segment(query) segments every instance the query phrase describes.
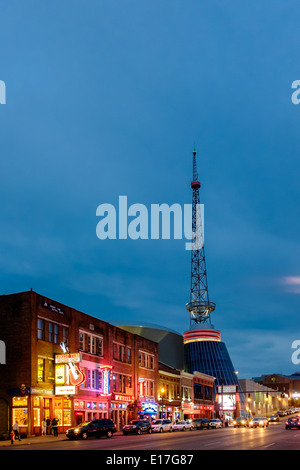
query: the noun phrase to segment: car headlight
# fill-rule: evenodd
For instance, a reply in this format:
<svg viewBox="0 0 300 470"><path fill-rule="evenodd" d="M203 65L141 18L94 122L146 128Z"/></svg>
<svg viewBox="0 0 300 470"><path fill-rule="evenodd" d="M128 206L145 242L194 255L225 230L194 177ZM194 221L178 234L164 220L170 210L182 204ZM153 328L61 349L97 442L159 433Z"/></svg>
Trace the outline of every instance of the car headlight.
<svg viewBox="0 0 300 470"><path fill-rule="evenodd" d="M74 430L75 434L76 433L80 432L80 430L81 429L77 428L75 429Z"/></svg>

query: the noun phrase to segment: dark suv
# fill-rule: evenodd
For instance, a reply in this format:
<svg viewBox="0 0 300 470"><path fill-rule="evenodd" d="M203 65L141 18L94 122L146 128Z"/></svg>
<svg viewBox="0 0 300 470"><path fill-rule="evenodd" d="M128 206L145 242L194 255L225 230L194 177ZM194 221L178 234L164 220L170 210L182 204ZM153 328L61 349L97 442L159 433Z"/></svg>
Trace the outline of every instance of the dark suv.
<svg viewBox="0 0 300 470"><path fill-rule="evenodd" d="M196 418L198 419L194 419L193 422L194 429L198 429L196 430L207 428L205 429L209 429L211 427L209 426L210 420L206 418Z"/></svg>
<svg viewBox="0 0 300 470"><path fill-rule="evenodd" d="M147 432L149 435L152 431L150 421L146 420L133 420L123 427L123 435L126 435L130 433L140 434L143 432Z"/></svg>
<svg viewBox="0 0 300 470"><path fill-rule="evenodd" d="M116 431L116 427L112 420L106 419L98 419L100 420L95 420L87 422L84 422L75 427L71 428L66 431L66 436L71 439L78 439L76 438L86 439L92 436L99 438L102 436L106 436L107 438L111 438Z"/></svg>
<svg viewBox="0 0 300 470"><path fill-rule="evenodd" d="M288 429L290 429L295 428L300 429L300 421L299 417L292 417L294 418L289 418L285 424L285 428Z"/></svg>

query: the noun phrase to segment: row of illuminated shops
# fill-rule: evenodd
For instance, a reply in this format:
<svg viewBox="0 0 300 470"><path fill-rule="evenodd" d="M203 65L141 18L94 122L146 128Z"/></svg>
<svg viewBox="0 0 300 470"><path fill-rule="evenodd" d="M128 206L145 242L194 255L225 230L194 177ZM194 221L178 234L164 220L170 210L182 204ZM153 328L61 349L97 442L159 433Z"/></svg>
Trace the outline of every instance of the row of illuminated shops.
<svg viewBox="0 0 300 470"><path fill-rule="evenodd" d="M65 432L66 429L72 426L95 419L107 418L113 420L119 430L132 419L140 418L152 420L158 418L168 418L174 421L181 418L190 419L197 417L213 417L213 405L199 405L192 403L183 403L181 407L175 407L156 403L154 399L141 397L138 401L133 401L132 397L120 395L112 396L112 400L85 399L67 396L33 395L29 393L25 395L16 395L12 397L12 423L18 422L21 434L41 434L42 421L50 419L51 424L54 417L58 422L58 432ZM48 434L51 429L51 425L47 429ZM32 388L31 392L39 392Z"/></svg>
<svg viewBox="0 0 300 470"><path fill-rule="evenodd" d="M214 404L212 398L204 393L202 402L197 396L195 385L204 390L212 390L212 378L201 374L173 374L162 370L158 384L159 392L156 398L153 381L144 377L137 378L137 396L134 395L134 388L126 388L131 393L119 393L114 390L114 375L112 371L112 366L98 364L94 375L95 383L90 382L96 389L93 393L89 393L84 389L87 369L80 365L85 365L79 353L55 355L55 384L47 389L37 387L27 388L22 388L12 391L12 424L18 421L21 433L26 434L40 434L43 420L58 420L58 433L65 432L67 428L78 425L83 422L104 418L113 420L119 430L132 419L142 418L151 420L159 418L170 418L173 422L179 419L189 419L205 417L210 418L214 417ZM221 397L223 406L227 403L225 395ZM48 431L52 428L50 424ZM199 383L195 384L196 379Z"/></svg>

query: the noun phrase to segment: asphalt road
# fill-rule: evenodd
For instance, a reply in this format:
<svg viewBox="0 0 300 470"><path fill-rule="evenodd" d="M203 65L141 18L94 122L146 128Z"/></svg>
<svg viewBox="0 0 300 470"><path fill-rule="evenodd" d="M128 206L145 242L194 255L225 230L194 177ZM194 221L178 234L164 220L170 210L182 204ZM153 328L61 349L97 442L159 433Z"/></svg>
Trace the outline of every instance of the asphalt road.
<svg viewBox="0 0 300 470"><path fill-rule="evenodd" d="M29 445L25 445L5 448L16 451L21 450L78 450L133 451L137 452L142 451L154 451L158 452L177 451L182 453L182 451L213 450L300 450L300 430L285 430L285 419L280 422L270 424L268 428L262 429L255 429L226 427L218 429L188 431L157 434L132 435L124 436L119 433L110 439L104 437L100 439L90 438L87 441L62 439L38 443L33 442Z"/></svg>

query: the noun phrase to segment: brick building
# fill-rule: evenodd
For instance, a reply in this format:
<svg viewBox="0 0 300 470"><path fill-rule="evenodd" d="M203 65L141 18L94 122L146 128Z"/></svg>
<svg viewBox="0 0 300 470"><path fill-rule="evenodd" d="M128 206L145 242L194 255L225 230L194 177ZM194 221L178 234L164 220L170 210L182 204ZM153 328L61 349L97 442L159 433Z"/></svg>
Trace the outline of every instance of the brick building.
<svg viewBox="0 0 300 470"><path fill-rule="evenodd" d="M0 433L7 432L15 420L19 421L21 432L29 435L41 433L41 423L43 419L57 417L59 421L59 432L64 432L66 428L86 420L103 417L113 419L119 430L128 420L141 416L158 416L157 389L158 367L158 346L155 342L119 328L101 320L38 294L32 291L0 296L0 339L5 345L6 360L0 364Z"/></svg>

